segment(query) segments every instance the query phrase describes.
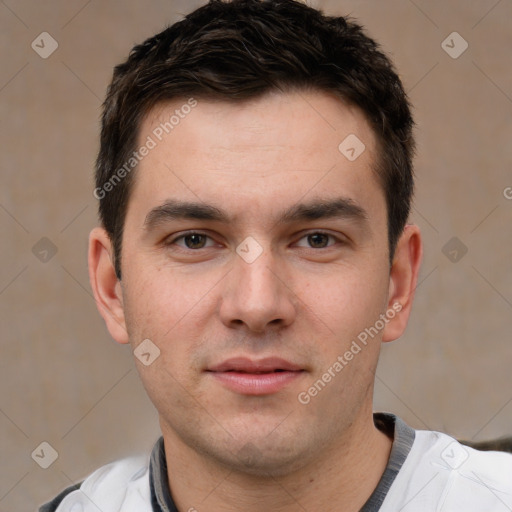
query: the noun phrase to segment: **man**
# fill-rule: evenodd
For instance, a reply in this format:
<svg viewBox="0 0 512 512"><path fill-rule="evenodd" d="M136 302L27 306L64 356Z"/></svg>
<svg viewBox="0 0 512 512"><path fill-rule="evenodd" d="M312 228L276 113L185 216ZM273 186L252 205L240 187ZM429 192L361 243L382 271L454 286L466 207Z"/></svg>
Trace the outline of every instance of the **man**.
<svg viewBox="0 0 512 512"><path fill-rule="evenodd" d="M372 414L374 380L381 342L396 340L404 332L411 309L422 253L420 229L407 223L412 192L413 124L406 95L391 63L359 26L343 18L330 18L295 0L214 0L134 49L126 62L116 67L104 107L95 194L100 201L101 226L91 231L89 255L90 278L97 305L115 341L132 345L142 382L158 411L162 433L148 461L132 458L105 466L43 507L42 511L266 511L506 511L512 508L512 456L504 453L475 451L440 433L414 430L391 414Z"/></svg>

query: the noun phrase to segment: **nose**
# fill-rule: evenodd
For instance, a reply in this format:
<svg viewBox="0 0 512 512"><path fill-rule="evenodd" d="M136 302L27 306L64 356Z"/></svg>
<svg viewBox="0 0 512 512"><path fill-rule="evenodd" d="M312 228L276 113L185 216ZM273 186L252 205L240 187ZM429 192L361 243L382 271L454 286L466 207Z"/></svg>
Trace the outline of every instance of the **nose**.
<svg viewBox="0 0 512 512"><path fill-rule="evenodd" d="M296 315L296 300L291 287L289 276L285 275L282 265L278 265L274 257L269 249L264 251L255 261L249 263L234 252L234 267L223 282L222 299L220 310L220 316L223 323L230 328L244 326L249 330L256 333L262 333L270 329L278 329L292 324Z"/></svg>

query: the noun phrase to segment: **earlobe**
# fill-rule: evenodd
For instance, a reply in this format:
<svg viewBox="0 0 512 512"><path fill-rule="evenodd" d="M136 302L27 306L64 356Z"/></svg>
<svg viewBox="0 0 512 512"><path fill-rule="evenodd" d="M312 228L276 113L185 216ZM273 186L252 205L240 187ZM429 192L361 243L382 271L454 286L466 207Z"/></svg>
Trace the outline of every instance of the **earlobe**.
<svg viewBox="0 0 512 512"><path fill-rule="evenodd" d="M383 333L382 341L386 342L395 340L401 336L405 330L411 310L417 284L418 276L423 253L421 234L418 226L410 224L405 226L404 230L397 244L393 261L391 268L388 299L388 311L392 310L396 313L386 326Z"/></svg>
<svg viewBox="0 0 512 512"><path fill-rule="evenodd" d="M110 238L104 228L96 227L91 232L89 236L89 242L88 261L90 282L98 309L103 318L112 337L119 343L128 343L129 340L126 328L121 284L116 276L112 256L112 246Z"/></svg>

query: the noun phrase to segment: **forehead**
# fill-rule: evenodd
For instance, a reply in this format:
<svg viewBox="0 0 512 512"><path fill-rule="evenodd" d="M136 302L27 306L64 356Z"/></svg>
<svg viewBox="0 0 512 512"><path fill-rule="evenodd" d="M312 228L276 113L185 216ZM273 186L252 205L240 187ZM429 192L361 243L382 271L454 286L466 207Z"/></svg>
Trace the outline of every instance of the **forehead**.
<svg viewBox="0 0 512 512"><path fill-rule="evenodd" d="M372 129L359 109L323 92L271 93L251 101L231 102L184 98L154 107L146 116L140 126L138 146L152 146L138 165L129 208L133 210L133 203L143 203L147 209L170 198L188 199L231 208L233 216L241 216L288 207L306 196L325 198L344 196L358 204L365 203L369 209L385 208L384 197L373 168L376 155L376 140Z"/></svg>

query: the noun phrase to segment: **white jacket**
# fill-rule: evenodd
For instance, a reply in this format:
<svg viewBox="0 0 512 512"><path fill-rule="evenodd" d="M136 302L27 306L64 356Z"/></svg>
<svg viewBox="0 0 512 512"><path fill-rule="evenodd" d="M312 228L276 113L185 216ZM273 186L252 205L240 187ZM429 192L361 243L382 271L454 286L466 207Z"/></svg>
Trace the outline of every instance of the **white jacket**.
<svg viewBox="0 0 512 512"><path fill-rule="evenodd" d="M103 466L90 475L82 484L79 489L72 492L65 497L56 510L60 512L153 512L151 504L149 476L148 458L143 457L125 459Z"/></svg>

